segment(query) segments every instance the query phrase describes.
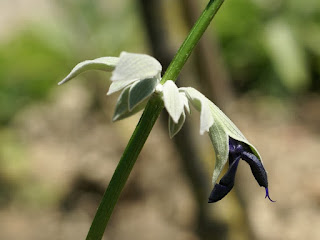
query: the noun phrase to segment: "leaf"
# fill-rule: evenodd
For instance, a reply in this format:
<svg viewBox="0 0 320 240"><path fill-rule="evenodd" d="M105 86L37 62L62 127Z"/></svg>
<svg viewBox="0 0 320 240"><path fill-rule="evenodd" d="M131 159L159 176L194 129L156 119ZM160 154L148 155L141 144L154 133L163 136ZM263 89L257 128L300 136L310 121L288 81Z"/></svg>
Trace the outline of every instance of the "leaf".
<svg viewBox="0 0 320 240"><path fill-rule="evenodd" d="M163 86L163 98L165 107L174 122L177 123L183 111L184 105L184 104L180 96L179 91L177 87L173 81L169 80L168 79Z"/></svg>
<svg viewBox="0 0 320 240"><path fill-rule="evenodd" d="M229 142L228 136L223 127L219 121L215 121L213 125L210 127L209 132L209 136L213 145L215 152L216 159L215 160L215 165L213 173L212 180L213 185L215 184L225 165L227 163L229 150L229 145L228 140Z"/></svg>
<svg viewBox="0 0 320 240"><path fill-rule="evenodd" d="M160 81L160 75L162 68L161 64L154 58L148 55L142 54L137 54L122 52L118 63L115 69L112 74L111 81L127 81L132 82L140 80L157 77Z"/></svg>
<svg viewBox="0 0 320 240"><path fill-rule="evenodd" d="M72 79L82 73L89 70L101 70L109 72L115 69L116 66L119 60L119 58L115 57L102 57L92 60L86 60L76 65L71 71L63 80L58 83L58 85L61 85L66 82Z"/></svg>
<svg viewBox="0 0 320 240"><path fill-rule="evenodd" d="M185 121L186 116L184 112L183 112L180 117L178 123L175 123L169 115L169 121L168 125L169 131L169 135L171 139L180 131Z"/></svg>
<svg viewBox="0 0 320 240"><path fill-rule="evenodd" d="M129 92L129 111L130 111L139 104L146 99L154 92L156 87L158 83L158 79L156 78L148 78L150 79L146 79L139 81L138 81L131 86Z"/></svg>

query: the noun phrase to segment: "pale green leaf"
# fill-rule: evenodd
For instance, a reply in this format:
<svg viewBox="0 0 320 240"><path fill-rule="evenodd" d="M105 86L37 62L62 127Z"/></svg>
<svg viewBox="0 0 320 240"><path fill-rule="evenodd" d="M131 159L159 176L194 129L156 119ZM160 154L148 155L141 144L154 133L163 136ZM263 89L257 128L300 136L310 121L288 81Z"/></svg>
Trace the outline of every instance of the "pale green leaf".
<svg viewBox="0 0 320 240"><path fill-rule="evenodd" d="M169 115L169 124L168 122L169 134L170 138L173 138L181 129L185 121L186 116L184 112L183 112L180 117L178 123L175 123Z"/></svg>
<svg viewBox="0 0 320 240"><path fill-rule="evenodd" d="M156 87L158 83L158 79L156 78L150 78L148 79L143 79L145 80L138 81L131 85L129 92L129 111L130 111L139 104L149 97L154 92Z"/></svg>
<svg viewBox="0 0 320 240"><path fill-rule="evenodd" d="M156 77L156 78L160 79L160 76L162 68L161 64L154 58L148 55L142 54L136 54L132 53L122 52L118 63L115 69L112 74L111 81L128 81L133 82L138 80L142 80L148 78L152 78Z"/></svg>
<svg viewBox="0 0 320 240"><path fill-rule="evenodd" d="M173 81L169 80L163 85L163 98L165 107L171 117L175 123L178 123L178 121L182 113L184 108L184 104L180 96L179 91L177 87Z"/></svg>
<svg viewBox="0 0 320 240"><path fill-rule="evenodd" d="M76 65L72 70L63 80L58 83L58 85L60 85L68 81L82 73L89 70L100 70L109 72L115 69L116 66L119 60L119 58L115 57L103 57L92 60L86 60Z"/></svg>

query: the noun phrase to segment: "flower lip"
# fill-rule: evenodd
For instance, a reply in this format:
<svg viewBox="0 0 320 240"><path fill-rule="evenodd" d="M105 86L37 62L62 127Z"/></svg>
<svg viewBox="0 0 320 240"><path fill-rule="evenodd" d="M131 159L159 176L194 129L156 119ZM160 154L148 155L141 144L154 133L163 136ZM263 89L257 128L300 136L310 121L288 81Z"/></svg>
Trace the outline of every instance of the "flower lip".
<svg viewBox="0 0 320 240"><path fill-rule="evenodd" d="M251 171L260 186L265 187L266 193L265 198L268 198L271 202L275 202L270 197L268 187L268 183L267 174L261 161L252 151L249 146L245 143L232 138L229 135L229 168L227 172L221 179L218 184L215 185L210 195L209 199L209 203L215 202L220 200L230 192L233 187L234 183L235 177L236 172L240 158L248 163L251 169Z"/></svg>
<svg viewBox="0 0 320 240"><path fill-rule="evenodd" d="M219 184L215 184L215 186L212 191L210 195L208 203L211 203L216 202L220 200L228 194L232 189L234 185L234 181L236 172L240 158L240 156L238 156L237 159L234 160L230 166L227 172L221 179L219 182Z"/></svg>

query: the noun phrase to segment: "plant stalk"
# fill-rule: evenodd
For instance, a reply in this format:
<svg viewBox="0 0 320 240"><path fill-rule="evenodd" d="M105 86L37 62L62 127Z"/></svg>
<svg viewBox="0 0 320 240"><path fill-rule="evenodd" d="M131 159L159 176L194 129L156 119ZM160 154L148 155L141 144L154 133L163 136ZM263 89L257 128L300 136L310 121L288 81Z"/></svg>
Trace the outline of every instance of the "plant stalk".
<svg viewBox="0 0 320 240"><path fill-rule="evenodd" d="M101 240L103 236L106 227L123 188L127 180L139 154L145 143L152 129L164 106L162 100L159 95L154 95L149 101L136 127L122 156L102 199L88 233L86 240ZM175 56L164 75L160 83L163 84L168 80L176 80L182 68L189 57L192 51L209 25L215 15L224 1L225 0L210 0L208 4L197 21Z"/></svg>

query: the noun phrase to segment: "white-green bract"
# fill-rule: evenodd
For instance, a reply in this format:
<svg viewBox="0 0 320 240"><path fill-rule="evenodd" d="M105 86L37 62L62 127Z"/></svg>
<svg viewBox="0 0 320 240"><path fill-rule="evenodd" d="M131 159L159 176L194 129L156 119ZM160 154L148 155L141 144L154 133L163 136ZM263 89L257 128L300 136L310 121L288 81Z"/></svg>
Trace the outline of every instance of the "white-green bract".
<svg viewBox="0 0 320 240"><path fill-rule="evenodd" d="M119 57L103 57L92 60L87 60L77 64L67 76L58 84L60 85L72 79L82 73L89 70L100 70L108 72L112 72L111 80L112 82L107 93L109 95L118 91L122 90L122 91L118 99L113 117L113 121L121 120L136 113L144 108L148 99L154 92L161 79L161 74L162 66L156 59L148 55L122 52Z"/></svg>
<svg viewBox="0 0 320 240"><path fill-rule="evenodd" d="M60 85L72 79L82 73L88 70L99 70L112 72L111 80L112 82L108 91L107 95L122 90L117 102L113 117L113 121L121 120L134 114L143 109L153 93L160 94L164 103L165 108L169 114L169 134L171 138L179 132L185 121L186 115L185 110L190 114L189 101L200 113L200 134L208 133L215 150L216 160L212 181L214 185L228 159L229 149L229 137L247 144L261 162L261 157L253 145L250 144L240 131L224 113L214 104L196 89L190 87L184 88L178 88L174 82L170 80L166 81L162 86L160 83L162 66L156 59L148 55L122 52L119 57L103 57L92 60L87 60L77 64L67 76L58 84Z"/></svg>

